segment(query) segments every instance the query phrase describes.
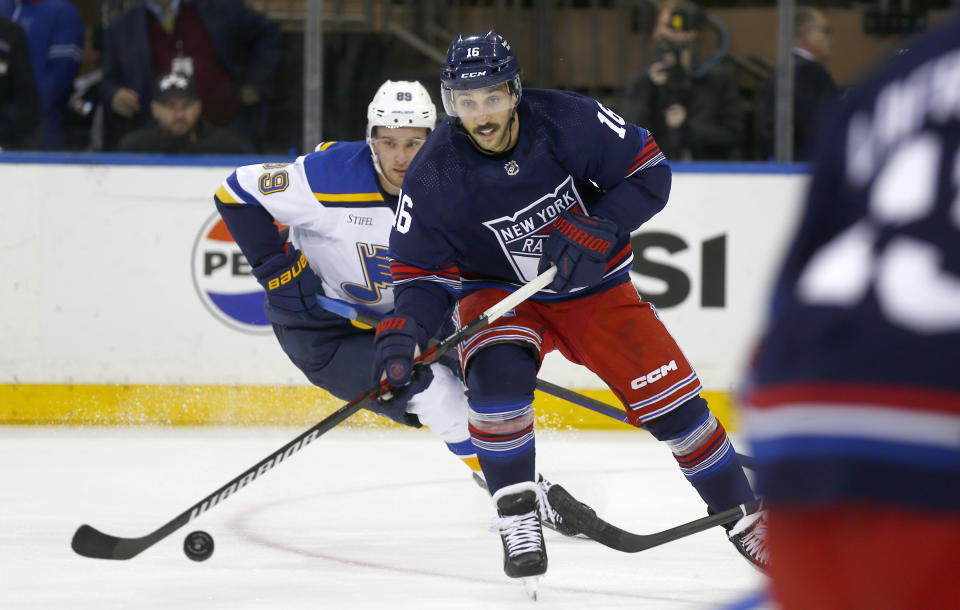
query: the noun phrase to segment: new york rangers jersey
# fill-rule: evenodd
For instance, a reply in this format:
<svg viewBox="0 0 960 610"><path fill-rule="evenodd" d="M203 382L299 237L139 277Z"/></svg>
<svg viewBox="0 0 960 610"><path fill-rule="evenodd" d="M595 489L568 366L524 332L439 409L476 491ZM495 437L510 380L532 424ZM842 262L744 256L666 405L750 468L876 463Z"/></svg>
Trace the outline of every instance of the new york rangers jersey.
<svg viewBox="0 0 960 610"><path fill-rule="evenodd" d="M864 500L939 509L960 510L960 64L960 21L956 21L890 62L885 70L859 87L825 125L803 219L776 286L769 325L756 354L746 394L749 405L747 422L758 470L759 491L773 502L813 503Z"/></svg>
<svg viewBox="0 0 960 610"><path fill-rule="evenodd" d="M448 119L432 134L406 172L390 243L391 268L398 299L398 311L415 317L430 330L433 316L422 311L437 312L444 307L423 302L424 294L438 295L437 285L464 295L481 288L494 286L512 289L535 278L544 241L560 212L571 208L615 221L620 228L603 283L592 292L627 280L633 257L629 241L629 233L664 207L670 187L670 170L654 139L645 129L629 123L594 100L569 92L526 89L518 106L519 132L515 148L495 156L481 153L454 120ZM546 289L533 297L539 301L562 298ZM409 289L427 284L434 287L427 291Z"/></svg>
<svg viewBox="0 0 960 610"><path fill-rule="evenodd" d="M311 266L322 279L325 296L363 305L381 313L389 312L394 307L387 251L389 232L393 223L396 198L381 192L371 158L371 151L365 141L324 143L314 153L300 157L293 163L272 163L240 167L217 189L216 198L223 214L234 214L239 218L252 210L243 210L243 206L255 206L270 214L254 216L259 219L265 218L290 227L290 241L307 256ZM277 232L272 222L231 222L234 238L252 265L263 256L256 249L270 243L268 232Z"/></svg>

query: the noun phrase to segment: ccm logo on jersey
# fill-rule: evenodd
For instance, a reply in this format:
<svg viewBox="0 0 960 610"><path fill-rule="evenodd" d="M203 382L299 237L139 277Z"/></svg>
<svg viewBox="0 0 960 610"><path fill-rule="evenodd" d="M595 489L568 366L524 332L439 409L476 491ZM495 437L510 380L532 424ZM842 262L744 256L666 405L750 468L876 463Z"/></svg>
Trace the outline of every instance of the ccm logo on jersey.
<svg viewBox="0 0 960 610"><path fill-rule="evenodd" d="M671 360L668 364L662 366L654 370L643 376L636 378L631 381L631 389L640 389L644 387L649 383L653 383L667 376L670 371L677 371L678 369L675 360Z"/></svg>
<svg viewBox="0 0 960 610"><path fill-rule="evenodd" d="M301 253L301 256L297 262L289 269L279 276L272 278L268 284L268 289L273 290L282 286L288 283L302 272L308 264L304 254Z"/></svg>

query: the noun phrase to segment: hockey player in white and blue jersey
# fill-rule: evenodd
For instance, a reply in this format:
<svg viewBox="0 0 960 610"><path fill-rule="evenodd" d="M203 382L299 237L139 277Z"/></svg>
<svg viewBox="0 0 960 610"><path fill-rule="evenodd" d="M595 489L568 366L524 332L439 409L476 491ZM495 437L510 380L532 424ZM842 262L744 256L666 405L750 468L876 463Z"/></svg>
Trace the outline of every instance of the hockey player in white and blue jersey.
<svg viewBox="0 0 960 610"><path fill-rule="evenodd" d="M426 89L416 81L387 81L380 87L368 107L366 141L324 143L292 163L272 163L240 167L216 190L216 207L266 292L265 312L284 351L311 383L346 401L369 389L374 351L372 328L359 326L318 306L317 293L379 315L390 314L394 304L387 246L401 184L407 168L436 124L436 110ZM402 424L418 427L425 425L479 476L480 469L467 427L467 405L455 358L436 363L416 376L411 383L368 405L369 409ZM562 524L556 512L547 512L548 525L568 535L577 533ZM289 226L289 244L282 239L276 223ZM551 484L540 477L545 489Z"/></svg>
<svg viewBox="0 0 960 610"><path fill-rule="evenodd" d="M553 284L461 344L460 355L468 389L470 431L497 510L507 576L533 579L547 570L546 552L536 513L544 500L536 485L533 401L537 370L544 354L557 349L570 361L586 366L604 380L627 408L630 422L649 431L671 449L684 475L712 511L722 511L755 499L728 436L701 396L699 378L648 302L641 301L628 276L633 258L629 234L664 207L671 187L671 171L651 134L593 100L571 92L521 89L519 61L505 39L493 32L459 38L450 45L441 76L443 103L450 118L439 126L407 171L390 243L391 269L395 285L396 312L377 332L377 360L394 387L404 384L411 372L415 347L434 333L454 300L456 321L468 321L554 263L558 271ZM730 535L738 550L758 566L766 562L756 514L731 524Z"/></svg>
<svg viewBox="0 0 960 610"><path fill-rule="evenodd" d="M215 193L216 206L266 292L266 314L284 351L311 382L343 400L351 400L370 386L373 333L319 307L315 295L322 294L383 315L393 310L393 294L387 256L387 241L404 172L436 124L436 110L427 92L419 82L388 81L382 85L368 107L367 141L321 143L314 152L288 163L243 166L234 171ZM371 403L368 408L397 422L417 427L424 423L474 470L479 470L466 427L462 384L449 368L437 363L411 384L411 389L394 392L392 399ZM289 226L289 244L283 241L276 223Z"/></svg>

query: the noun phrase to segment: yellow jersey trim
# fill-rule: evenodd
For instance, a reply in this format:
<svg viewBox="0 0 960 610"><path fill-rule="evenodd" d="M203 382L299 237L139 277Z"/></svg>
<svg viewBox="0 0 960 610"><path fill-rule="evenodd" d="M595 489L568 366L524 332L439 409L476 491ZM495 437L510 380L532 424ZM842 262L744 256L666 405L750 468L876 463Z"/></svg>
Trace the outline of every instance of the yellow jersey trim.
<svg viewBox="0 0 960 610"><path fill-rule="evenodd" d="M318 201L342 202L356 202L383 201L382 195L378 192L374 193L351 193L341 194L313 193Z"/></svg>
<svg viewBox="0 0 960 610"><path fill-rule="evenodd" d="M226 189L224 185L221 185L217 190L215 194L217 198L221 203L228 204L239 204L243 202L236 200L230 192Z"/></svg>

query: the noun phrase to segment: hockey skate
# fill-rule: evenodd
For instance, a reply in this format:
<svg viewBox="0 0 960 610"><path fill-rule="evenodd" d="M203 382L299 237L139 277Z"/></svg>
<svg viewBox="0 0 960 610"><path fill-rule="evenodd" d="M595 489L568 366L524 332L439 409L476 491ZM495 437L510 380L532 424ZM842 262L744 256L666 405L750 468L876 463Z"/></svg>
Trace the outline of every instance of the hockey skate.
<svg viewBox="0 0 960 610"><path fill-rule="evenodd" d="M740 553L757 568L765 572L768 566L768 554L766 544L766 522L765 511L761 511L741 517L735 522L724 525L728 538Z"/></svg>
<svg viewBox="0 0 960 610"><path fill-rule="evenodd" d="M537 473L537 484L541 491L540 497L541 507L541 511L543 515L542 525L550 529L558 532L565 536L572 537L587 537L572 523L564 521L563 517L558 512L554 510L549 501L547 493L554 484L544 478L542 474ZM592 509L587 509L592 513Z"/></svg>
<svg viewBox="0 0 960 610"><path fill-rule="evenodd" d="M565 536L587 538L573 523L568 522L564 522L563 517L558 512L554 510L549 501L547 494L549 489L555 485L544 478L541 473L537 473L537 484L540 489L539 499L541 508L542 520L542 525ZM481 475L475 472L472 475L474 480L481 489L488 490L485 481ZM591 514L595 514L592 509L583 505Z"/></svg>
<svg viewBox="0 0 960 610"><path fill-rule="evenodd" d="M492 523L491 530L500 534L504 552L504 571L508 577L522 579L528 596L535 600L537 596L536 588L538 579L547 571L547 557L541 525L540 489L535 482L522 482L502 488L492 496L500 517Z"/></svg>

